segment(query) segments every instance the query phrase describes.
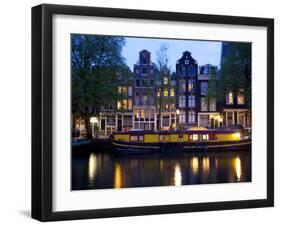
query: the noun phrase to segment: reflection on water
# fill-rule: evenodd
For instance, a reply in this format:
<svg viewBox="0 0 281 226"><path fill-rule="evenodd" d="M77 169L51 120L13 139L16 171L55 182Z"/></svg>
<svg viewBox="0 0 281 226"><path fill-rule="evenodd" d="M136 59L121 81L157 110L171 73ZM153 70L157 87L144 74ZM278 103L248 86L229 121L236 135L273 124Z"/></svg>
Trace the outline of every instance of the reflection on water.
<svg viewBox="0 0 281 226"><path fill-rule="evenodd" d="M179 163L176 163L174 167L174 185L176 186L180 186L182 185L182 181L181 168Z"/></svg>
<svg viewBox="0 0 281 226"><path fill-rule="evenodd" d="M229 152L182 153L172 154L155 154L133 155L115 155L108 153L95 153L74 155L72 159L72 190L88 189L137 187L150 186L177 186L193 184L225 183L244 182L251 182L251 151Z"/></svg>
<svg viewBox="0 0 281 226"><path fill-rule="evenodd" d="M239 157L236 157L234 161L236 175L237 181L240 181L241 175L241 161Z"/></svg>

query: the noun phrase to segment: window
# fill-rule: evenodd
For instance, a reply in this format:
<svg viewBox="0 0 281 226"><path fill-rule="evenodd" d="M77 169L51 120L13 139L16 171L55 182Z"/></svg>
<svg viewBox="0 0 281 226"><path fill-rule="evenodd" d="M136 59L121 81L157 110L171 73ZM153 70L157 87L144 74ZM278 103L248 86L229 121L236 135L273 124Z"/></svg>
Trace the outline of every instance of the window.
<svg viewBox="0 0 281 226"><path fill-rule="evenodd" d="M199 126L201 126L208 127L209 125L209 116L207 115L199 115L199 123L198 121Z"/></svg>
<svg viewBox="0 0 281 226"><path fill-rule="evenodd" d="M201 94L204 95L207 93L208 85L208 83L206 82L201 82Z"/></svg>
<svg viewBox="0 0 281 226"><path fill-rule="evenodd" d="M148 80L142 80L142 87L147 87L148 86L147 81Z"/></svg>
<svg viewBox="0 0 281 226"><path fill-rule="evenodd" d="M143 92L142 95L142 100L143 104L147 104L148 100L148 98L147 93Z"/></svg>
<svg viewBox="0 0 281 226"><path fill-rule="evenodd" d="M138 141L138 136L130 136L130 140L134 142L137 141Z"/></svg>
<svg viewBox="0 0 281 226"><path fill-rule="evenodd" d="M245 100L244 89L240 89L238 90L237 99L237 104L240 105L244 105L245 104Z"/></svg>
<svg viewBox="0 0 281 226"><path fill-rule="evenodd" d="M145 119L144 118L144 109L141 109L141 120Z"/></svg>
<svg viewBox="0 0 281 226"><path fill-rule="evenodd" d="M122 87L123 93L124 94L126 95L128 92L128 87L124 86Z"/></svg>
<svg viewBox="0 0 281 226"><path fill-rule="evenodd" d="M182 96L179 96L179 107L182 108L186 107L186 97L184 95L180 95Z"/></svg>
<svg viewBox="0 0 281 226"><path fill-rule="evenodd" d="M170 96L173 97L175 96L174 88L171 88L170 91Z"/></svg>
<svg viewBox="0 0 281 226"><path fill-rule="evenodd" d="M196 72L195 67L188 67L188 76L192 76L196 74Z"/></svg>
<svg viewBox="0 0 281 226"><path fill-rule="evenodd" d="M201 98L201 111L208 111L208 107L206 98Z"/></svg>
<svg viewBox="0 0 281 226"><path fill-rule="evenodd" d="M164 84L167 85L168 83L168 77L164 77L163 80Z"/></svg>
<svg viewBox="0 0 281 226"><path fill-rule="evenodd" d="M128 99L128 110L132 110L132 99Z"/></svg>
<svg viewBox="0 0 281 226"><path fill-rule="evenodd" d="M107 125L110 126L115 126L115 116L107 116Z"/></svg>
<svg viewBox="0 0 281 226"><path fill-rule="evenodd" d="M185 123L186 121L186 112L184 111L180 111L179 116L179 123Z"/></svg>
<svg viewBox="0 0 281 226"><path fill-rule="evenodd" d="M138 104L140 100L140 94L141 93L137 92L135 94L135 100L136 104Z"/></svg>
<svg viewBox="0 0 281 226"><path fill-rule="evenodd" d="M168 95L168 88L164 88L164 96L167 97Z"/></svg>
<svg viewBox="0 0 281 226"><path fill-rule="evenodd" d="M135 121L138 121L139 119L139 115L140 117L139 112L139 110L136 110L134 114Z"/></svg>
<svg viewBox="0 0 281 226"><path fill-rule="evenodd" d="M146 65L147 63L147 59L145 58L142 59L142 64Z"/></svg>
<svg viewBox="0 0 281 226"><path fill-rule="evenodd" d="M141 73L142 71L142 75L147 75L148 73L148 72L147 68L142 68Z"/></svg>
<svg viewBox="0 0 281 226"><path fill-rule="evenodd" d="M123 119L123 126L126 127L132 127L132 116L124 116Z"/></svg>
<svg viewBox="0 0 281 226"><path fill-rule="evenodd" d="M154 85L154 80L150 80L150 87L153 87Z"/></svg>
<svg viewBox="0 0 281 226"><path fill-rule="evenodd" d="M160 97L161 93L161 89L158 89L157 92L157 97Z"/></svg>
<svg viewBox="0 0 281 226"><path fill-rule="evenodd" d="M185 60L185 64L188 65L189 64L189 60Z"/></svg>
<svg viewBox="0 0 281 226"><path fill-rule="evenodd" d="M169 116L163 116L163 120L162 123L163 127L168 127L169 125Z"/></svg>
<svg viewBox="0 0 281 226"><path fill-rule="evenodd" d="M122 92L122 87L120 86L118 86L118 94L121 94Z"/></svg>
<svg viewBox="0 0 281 226"><path fill-rule="evenodd" d="M171 101L170 106L171 110L174 110L175 109L175 105L174 101Z"/></svg>
<svg viewBox="0 0 281 226"><path fill-rule="evenodd" d="M136 83L136 87L140 87L140 82L137 78Z"/></svg>
<svg viewBox="0 0 281 226"><path fill-rule="evenodd" d="M185 66L181 66L180 69L180 74L184 76L186 75L186 67Z"/></svg>
<svg viewBox="0 0 281 226"><path fill-rule="evenodd" d="M189 95L188 98L188 106L191 107L195 107L195 96L193 95Z"/></svg>
<svg viewBox="0 0 281 226"><path fill-rule="evenodd" d="M127 100L125 99L123 99L122 104L122 108L126 110L127 110L128 105L127 104Z"/></svg>
<svg viewBox="0 0 281 226"><path fill-rule="evenodd" d="M120 110L122 108L121 101L122 100L118 100L117 103L117 109Z"/></svg>
<svg viewBox="0 0 281 226"><path fill-rule="evenodd" d="M194 91L194 87L195 89L194 84L194 80L189 79L188 82L188 91L190 92Z"/></svg>
<svg viewBox="0 0 281 226"><path fill-rule="evenodd" d="M233 94L232 90L227 90L226 100L226 104L233 104Z"/></svg>
<svg viewBox="0 0 281 226"><path fill-rule="evenodd" d="M234 123L234 112L226 112L227 118L227 125L233 125Z"/></svg>
<svg viewBox="0 0 281 226"><path fill-rule="evenodd" d="M128 89L128 96L132 96L132 86L129 86Z"/></svg>
<svg viewBox="0 0 281 226"><path fill-rule="evenodd" d="M191 123L195 123L195 111L192 110L188 112L188 121Z"/></svg>
<svg viewBox="0 0 281 226"><path fill-rule="evenodd" d="M169 104L166 102L164 106L164 109L167 110L169 109Z"/></svg>
<svg viewBox="0 0 281 226"><path fill-rule="evenodd" d="M245 112L237 112L237 124L240 125L244 125L245 121Z"/></svg>
<svg viewBox="0 0 281 226"><path fill-rule="evenodd" d="M203 140L209 140L209 135L207 134L203 134L202 136Z"/></svg>
<svg viewBox="0 0 281 226"><path fill-rule="evenodd" d="M214 98L210 98L210 111L216 111L216 98L212 97Z"/></svg>
<svg viewBox="0 0 281 226"><path fill-rule="evenodd" d="M179 84L180 88L179 86L181 92L185 92L186 90L186 82L183 78L181 81L180 79L180 86Z"/></svg>
<svg viewBox="0 0 281 226"><path fill-rule="evenodd" d="M199 138L198 134L190 134L189 136L189 140L197 141Z"/></svg>

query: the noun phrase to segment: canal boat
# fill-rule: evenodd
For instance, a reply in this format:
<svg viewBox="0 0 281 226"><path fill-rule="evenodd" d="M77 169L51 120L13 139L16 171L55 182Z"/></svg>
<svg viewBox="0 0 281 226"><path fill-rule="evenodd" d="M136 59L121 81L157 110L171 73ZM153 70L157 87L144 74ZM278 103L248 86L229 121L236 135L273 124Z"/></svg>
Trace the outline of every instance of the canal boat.
<svg viewBox="0 0 281 226"><path fill-rule="evenodd" d="M243 130L234 128L224 127L212 130L202 127L194 127L184 131L152 131L134 130L127 132L116 132L111 135L111 142L116 152L127 153L138 153L153 152L196 151L219 150L250 150L251 144L251 137L245 134Z"/></svg>

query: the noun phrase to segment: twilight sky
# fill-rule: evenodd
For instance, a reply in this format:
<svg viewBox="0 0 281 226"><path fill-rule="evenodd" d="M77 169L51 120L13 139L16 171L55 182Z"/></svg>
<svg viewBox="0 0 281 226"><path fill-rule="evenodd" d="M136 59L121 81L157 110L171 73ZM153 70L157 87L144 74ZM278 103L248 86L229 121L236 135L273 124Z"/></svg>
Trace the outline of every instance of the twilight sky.
<svg viewBox="0 0 281 226"><path fill-rule="evenodd" d="M142 38L131 38L125 37L126 43L122 51L123 57L125 57L127 65L133 70L133 66L138 60L138 54L141 50L146 49L151 52L152 60L156 64L156 53L160 48L161 43L167 43L168 47L167 53L169 58L169 65L174 72L176 62L182 55L183 51L189 51L194 59L197 60L199 66L209 63L220 67L221 43L222 42L208 41L180 40L164 39Z"/></svg>

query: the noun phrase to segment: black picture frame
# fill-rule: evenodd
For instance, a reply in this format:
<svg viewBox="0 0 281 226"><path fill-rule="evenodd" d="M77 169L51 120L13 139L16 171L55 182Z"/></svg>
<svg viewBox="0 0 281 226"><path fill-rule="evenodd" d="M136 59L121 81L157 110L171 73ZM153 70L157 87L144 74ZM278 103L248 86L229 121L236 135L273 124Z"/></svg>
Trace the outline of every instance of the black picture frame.
<svg viewBox="0 0 281 226"><path fill-rule="evenodd" d="M274 206L274 19L230 16L208 15L172 12L150 11L126 9L87 7L77 6L55 5L43 4L32 8L32 218L42 221L71 220L75 219L98 218L143 215L203 211L237 209L247 208L268 207ZM230 25L242 25L263 27L267 27L267 151L267 198L255 200L217 202L186 204L175 204L155 206L85 210L79 210L55 212L52 209L52 113L53 108L52 103L53 96L52 91L52 19L54 14L91 16L119 18L155 20L206 23Z"/></svg>

